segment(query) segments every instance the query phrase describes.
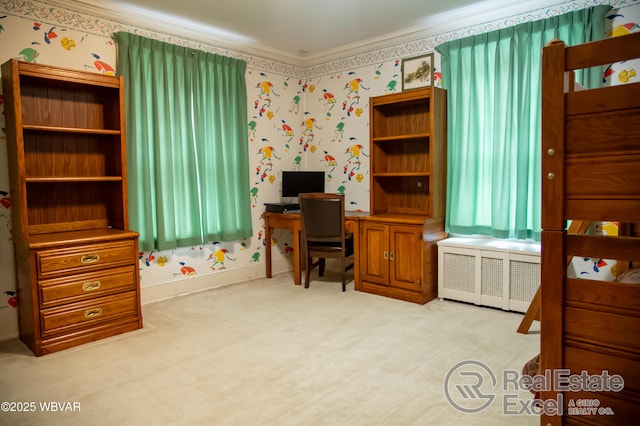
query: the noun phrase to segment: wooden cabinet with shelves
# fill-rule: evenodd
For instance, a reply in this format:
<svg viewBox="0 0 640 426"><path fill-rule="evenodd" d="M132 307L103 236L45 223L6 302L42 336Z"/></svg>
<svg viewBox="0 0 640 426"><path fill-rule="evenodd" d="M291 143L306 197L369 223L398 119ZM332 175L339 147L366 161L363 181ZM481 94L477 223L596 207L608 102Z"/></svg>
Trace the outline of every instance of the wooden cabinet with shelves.
<svg viewBox="0 0 640 426"><path fill-rule="evenodd" d="M138 234L128 229L127 191L123 78L10 60L2 65L12 206L12 235L16 252L20 337L37 356L142 327L139 290Z"/></svg>
<svg viewBox="0 0 640 426"><path fill-rule="evenodd" d="M444 225L446 174L446 91L436 88L425 88L402 93L373 97L370 101L370 144L371 214L360 222L360 270L355 289L424 304L437 296L437 241L445 238Z"/></svg>

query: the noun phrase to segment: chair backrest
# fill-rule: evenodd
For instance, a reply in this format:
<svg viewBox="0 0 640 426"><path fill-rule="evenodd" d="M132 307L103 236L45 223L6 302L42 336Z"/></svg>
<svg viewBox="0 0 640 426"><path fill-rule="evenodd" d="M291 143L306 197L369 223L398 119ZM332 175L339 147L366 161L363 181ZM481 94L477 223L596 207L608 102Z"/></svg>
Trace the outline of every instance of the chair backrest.
<svg viewBox="0 0 640 426"><path fill-rule="evenodd" d="M345 232L344 225L345 221L344 202L344 194L320 193L301 193L299 196L299 202L301 210L303 233L308 241L329 242L340 242L344 237Z"/></svg>

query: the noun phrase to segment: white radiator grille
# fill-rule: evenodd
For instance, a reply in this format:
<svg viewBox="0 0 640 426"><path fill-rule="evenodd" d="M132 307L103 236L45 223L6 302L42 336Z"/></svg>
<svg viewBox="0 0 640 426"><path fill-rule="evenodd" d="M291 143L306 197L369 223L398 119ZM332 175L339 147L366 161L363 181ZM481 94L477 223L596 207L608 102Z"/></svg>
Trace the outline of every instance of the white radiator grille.
<svg viewBox="0 0 640 426"><path fill-rule="evenodd" d="M503 293L503 260L501 259L487 257L483 257L481 261L481 294L491 296L502 297Z"/></svg>
<svg viewBox="0 0 640 426"><path fill-rule="evenodd" d="M458 254L444 253L444 287L448 289L471 293L475 293L475 257L466 255Z"/></svg>
<svg viewBox="0 0 640 426"><path fill-rule="evenodd" d="M540 245L536 243L506 241L506 240L453 237L438 242L438 294L440 298L456 300L520 312L526 311L539 286L540 280Z"/></svg>
<svg viewBox="0 0 640 426"><path fill-rule="evenodd" d="M540 265L536 263L532 263L519 261L511 261L510 266L510 299L525 302L530 302L534 296L540 283Z"/></svg>

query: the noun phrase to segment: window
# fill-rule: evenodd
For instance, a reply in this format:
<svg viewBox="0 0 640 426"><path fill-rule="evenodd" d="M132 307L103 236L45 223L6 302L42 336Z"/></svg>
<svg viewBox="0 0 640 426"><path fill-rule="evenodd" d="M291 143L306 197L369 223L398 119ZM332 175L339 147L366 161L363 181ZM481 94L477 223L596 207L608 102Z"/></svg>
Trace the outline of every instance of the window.
<svg viewBox="0 0 640 426"><path fill-rule="evenodd" d="M140 250L168 249L215 241L238 240L252 235L247 134L247 98L245 76L246 62L239 60L162 42L119 31L115 36L118 43L118 73L125 78L127 141L127 165L129 185L129 212L131 228L139 232Z"/></svg>

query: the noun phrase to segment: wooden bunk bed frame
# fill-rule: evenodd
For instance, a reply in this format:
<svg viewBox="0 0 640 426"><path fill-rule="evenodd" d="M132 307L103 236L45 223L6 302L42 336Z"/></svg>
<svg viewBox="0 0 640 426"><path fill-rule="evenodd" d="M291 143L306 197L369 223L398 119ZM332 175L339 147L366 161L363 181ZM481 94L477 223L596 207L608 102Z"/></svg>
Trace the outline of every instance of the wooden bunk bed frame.
<svg viewBox="0 0 640 426"><path fill-rule="evenodd" d="M541 374L565 369L578 376L585 370L590 381L602 379L606 370L610 376L618 374L625 380L622 391L562 391L563 381L552 378L550 385L540 393L540 400L562 401L562 416L545 411L541 416L541 425L606 424L632 424L639 414L640 400L640 285L589 280L567 277L567 259L573 256L618 260L619 268L640 267L640 239L638 235L640 216L640 82L591 90L573 91L573 70L609 64L640 57L640 33L569 47L556 39L543 48L542 69L542 207L541 296ZM595 236L567 233L567 221L611 221L623 224L624 236ZM597 404L596 414L588 415L582 410L570 410L571 405L586 404ZM568 72L569 82L565 90L565 76Z"/></svg>

